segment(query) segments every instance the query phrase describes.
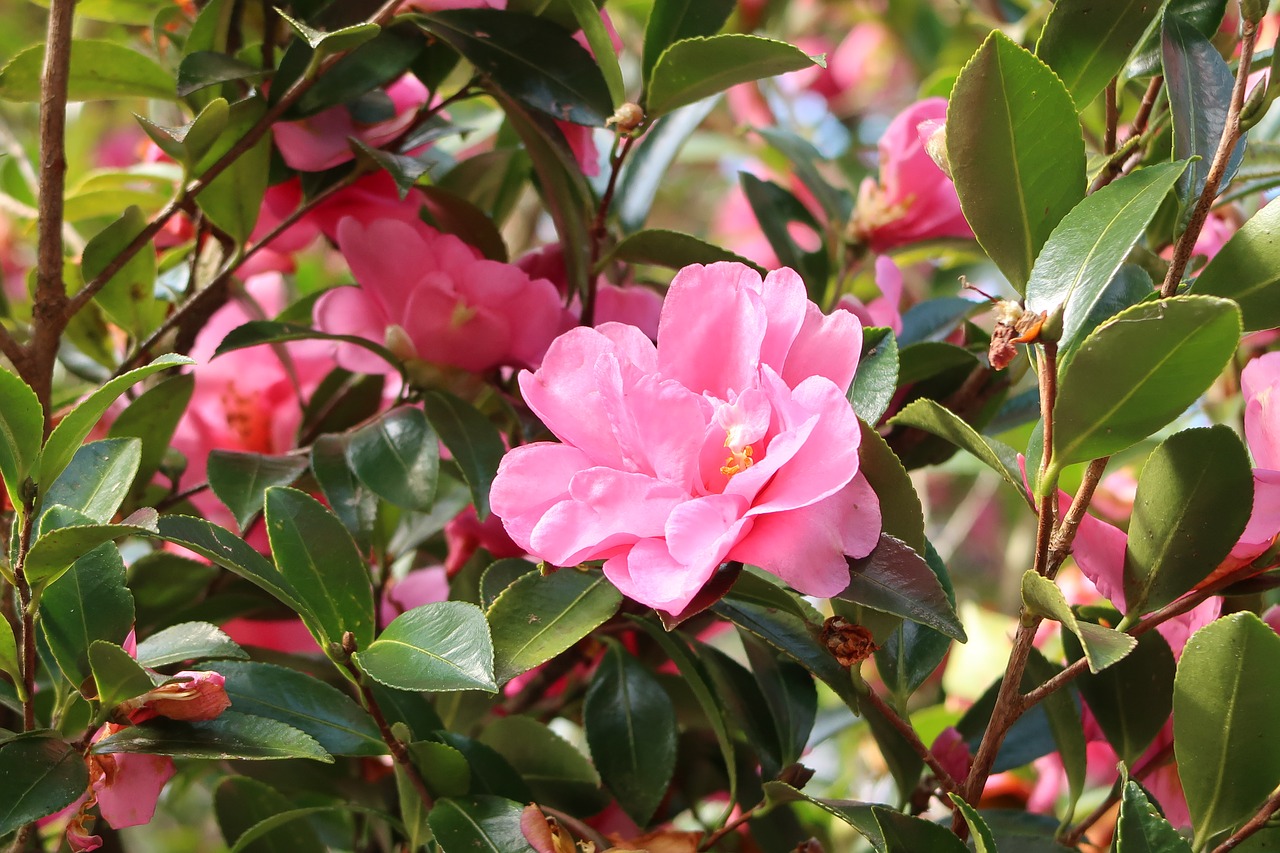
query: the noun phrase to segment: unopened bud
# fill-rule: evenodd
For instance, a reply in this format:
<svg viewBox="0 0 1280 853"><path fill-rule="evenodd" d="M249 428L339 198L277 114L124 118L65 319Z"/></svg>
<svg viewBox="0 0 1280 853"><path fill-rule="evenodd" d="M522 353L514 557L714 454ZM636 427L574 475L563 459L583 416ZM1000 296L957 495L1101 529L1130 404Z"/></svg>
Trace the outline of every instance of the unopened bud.
<svg viewBox="0 0 1280 853"><path fill-rule="evenodd" d="M793 763L782 770L778 776L778 780L798 790L802 789L815 776L815 771L800 763Z"/></svg>
<svg viewBox="0 0 1280 853"><path fill-rule="evenodd" d="M1254 24L1259 23L1267 13L1269 5L1269 0L1240 0L1239 4L1241 15L1244 21Z"/></svg>
<svg viewBox="0 0 1280 853"><path fill-rule="evenodd" d="M225 679L221 674L214 672L187 672L179 672L171 680L148 692L120 704L115 711L135 725L157 717L188 721L210 720L215 718L232 705L224 687Z"/></svg>
<svg viewBox="0 0 1280 853"><path fill-rule="evenodd" d="M613 116L606 120L606 127L615 127L619 133L628 134L635 130L644 121L645 115L641 107L633 102L626 102L618 107Z"/></svg>
<svg viewBox="0 0 1280 853"><path fill-rule="evenodd" d="M1271 80L1269 71L1267 78L1254 86L1241 108L1240 119L1241 132L1249 130L1261 120L1266 114L1274 95L1270 93L1271 87L1276 84Z"/></svg>

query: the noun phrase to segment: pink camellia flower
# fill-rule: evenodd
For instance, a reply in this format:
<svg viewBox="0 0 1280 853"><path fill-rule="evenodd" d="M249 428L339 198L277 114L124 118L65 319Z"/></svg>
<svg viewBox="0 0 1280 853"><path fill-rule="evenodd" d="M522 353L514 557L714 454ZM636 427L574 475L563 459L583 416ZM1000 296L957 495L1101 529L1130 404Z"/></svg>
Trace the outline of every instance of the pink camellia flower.
<svg viewBox="0 0 1280 853"><path fill-rule="evenodd" d="M902 330L902 319L900 304L904 288L902 271L888 255L882 255L875 260L875 282L882 295L865 304L851 295L842 296L837 306L854 313L865 326L889 327L898 335Z"/></svg>
<svg viewBox="0 0 1280 853"><path fill-rule="evenodd" d="M495 559L518 557L524 554L524 549L511 540L498 517L491 513L481 523L473 506L469 505L445 526L444 535L448 551L444 566L449 576L456 574L474 554L478 548L483 548Z"/></svg>
<svg viewBox="0 0 1280 853"><path fill-rule="evenodd" d="M443 566L433 566L408 572L403 578L388 585L383 594L380 604L380 619L383 624L389 623L403 613L423 605L447 600L449 595L448 576Z"/></svg>
<svg viewBox="0 0 1280 853"><path fill-rule="evenodd" d="M913 65L892 30L881 21L867 20L854 25L828 58L828 73L820 78L818 90L827 96L837 111L843 114L863 111L873 106L898 106L910 99L915 77ZM823 91L822 85L831 85L831 91Z"/></svg>
<svg viewBox="0 0 1280 853"><path fill-rule="evenodd" d="M1249 521L1228 561L1229 568L1245 565L1268 550L1280 535L1280 352L1272 352L1250 361L1241 373L1241 390L1245 401L1244 426L1246 441L1256 464L1254 470L1254 503Z"/></svg>
<svg viewBox="0 0 1280 853"><path fill-rule="evenodd" d="M178 673L164 684L120 704L115 711L136 725L157 717L164 717L177 720L194 721L215 719L232 704L225 690L225 678L217 672L202 672L184 671Z"/></svg>
<svg viewBox="0 0 1280 853"><path fill-rule="evenodd" d="M743 264L684 267L674 278L663 307L656 346L634 327L618 324L575 328L554 341L537 373L521 372L519 382L526 402L562 443L540 442L515 448L504 457L491 491L491 505L515 542L537 557L559 567L604 559L604 573L625 595L675 615L689 605L722 562L739 561L764 567L807 595L837 595L850 580L845 556L866 556L878 541L881 514L874 493L858 469L859 427L844 393L853 379L861 348L861 328L853 315L838 310L828 317L808 300L802 279L790 269L775 270L765 280Z"/></svg>
<svg viewBox="0 0 1280 853"><path fill-rule="evenodd" d="M337 288L326 293L315 305L315 322L325 332L356 335L387 344L405 358L480 372L504 365L535 366L564 322L564 309L554 285L543 279L532 279L516 266L482 258L479 252L453 235L442 234L424 224L385 220L364 223L348 217L338 225L338 244L360 286ZM389 367L378 357L351 345L338 345L338 361L349 370L384 373Z"/></svg>
<svg viewBox="0 0 1280 853"><path fill-rule="evenodd" d="M332 168L354 158L351 137L373 147L379 147L396 138L414 122L417 110L427 103L429 94L425 86L412 75L406 74L388 86L386 92L394 109L394 116L371 123L362 123L347 105L336 106L302 120L291 122L279 122L271 126L276 144L286 164L299 171L314 172Z"/></svg>
<svg viewBox="0 0 1280 853"><path fill-rule="evenodd" d="M921 125L945 121L947 103L944 98L936 97L919 101L900 114L891 122L878 144L880 163L880 181L866 178L860 188L854 224L858 236L876 252L924 240L947 237L970 238L972 232L961 211L954 185L933 160L926 149L926 140L938 127Z"/></svg>
<svg viewBox="0 0 1280 853"><path fill-rule="evenodd" d="M635 284L616 285L600 278L597 282L594 325L610 322L619 322L637 326L651 339L656 339L662 301L661 295L647 287ZM568 296L569 285L562 244L556 243L528 253L514 262L532 278L545 278L553 283L563 298ZM575 294L570 301L570 315L562 331L577 325L581 310L581 301Z"/></svg>

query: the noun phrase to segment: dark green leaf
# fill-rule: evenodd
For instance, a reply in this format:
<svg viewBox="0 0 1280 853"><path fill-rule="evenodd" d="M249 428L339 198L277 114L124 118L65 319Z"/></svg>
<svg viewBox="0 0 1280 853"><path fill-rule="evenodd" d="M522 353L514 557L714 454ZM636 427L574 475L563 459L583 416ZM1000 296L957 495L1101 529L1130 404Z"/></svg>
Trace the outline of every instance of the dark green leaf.
<svg viewBox="0 0 1280 853"><path fill-rule="evenodd" d="M873 806L872 810L882 831L887 853L919 853L926 850L936 853L958 853L967 849L961 840L947 828L922 818L913 817L882 806Z"/></svg>
<svg viewBox="0 0 1280 853"><path fill-rule="evenodd" d="M518 101L555 118L585 125L601 126L614 112L610 92L598 66L589 53L558 25L545 19L511 12L477 8L442 11L425 16L420 20L426 30L448 43L496 85Z"/></svg>
<svg viewBox="0 0 1280 853"><path fill-rule="evenodd" d="M492 607L493 603L501 593L522 576L538 570L535 565L521 558L507 558L496 561L485 568L479 580L480 606L487 611Z"/></svg>
<svg viewBox="0 0 1280 853"><path fill-rule="evenodd" d="M279 574L286 579L305 610L299 614L323 649L331 643L341 644L345 632L352 632L358 648L364 649L373 641L375 632L374 605L368 568L342 523L319 502L305 493L284 487L273 487L266 491L265 508L266 528Z"/></svg>
<svg viewBox="0 0 1280 853"><path fill-rule="evenodd" d="M27 579L33 586L47 584L57 579L78 560L99 546L129 535L156 533L156 516L153 509L140 510L117 524L96 524L73 510L61 507L51 507L42 520L42 533L28 553L25 565ZM53 524L70 524L49 529Z"/></svg>
<svg viewBox="0 0 1280 853"><path fill-rule="evenodd" d="M1096 674L1122 660L1135 648L1137 641L1134 637L1100 625L1078 621L1060 588L1051 580L1032 569L1023 574L1021 585L1022 599L1027 610L1037 616L1054 620L1060 623L1078 639L1091 672Z"/></svg>
<svg viewBox="0 0 1280 853"><path fill-rule="evenodd" d="M482 732L479 742L493 749L505 759L529 785L535 800L561 808L604 802L599 795L600 778L590 762L579 750L541 723L526 716L508 716L496 720Z"/></svg>
<svg viewBox="0 0 1280 853"><path fill-rule="evenodd" d="M524 807L518 803L498 797L480 796L463 799L443 799L438 801L428 817L430 828L443 853L536 853L525 839L520 826L521 815Z"/></svg>
<svg viewBox="0 0 1280 853"><path fill-rule="evenodd" d="M138 340L143 339L163 321L168 306L154 297L157 264L154 252L137 252L103 285L94 298L110 319ZM138 207L130 205L119 218L91 238L83 251L82 274L86 282L95 279L105 268L148 224L147 218Z"/></svg>
<svg viewBox="0 0 1280 853"><path fill-rule="evenodd" d="M404 690L438 692L474 689L493 691L497 689L493 673L493 646L483 614L475 605L455 600L424 605L401 614L369 646L362 645L355 658L361 669L374 679L388 686Z"/></svg>
<svg viewBox="0 0 1280 853"><path fill-rule="evenodd" d="M415 765L419 768L428 787L433 795L439 797L463 796L471 790L470 767L464 755L458 750L446 744L428 741L423 741L409 744L409 750ZM420 795L415 791L412 795L420 801Z"/></svg>
<svg viewBox="0 0 1280 853"><path fill-rule="evenodd" d="M1156 809L1138 784L1133 781L1125 781L1116 830L1116 850L1120 853L1191 853L1191 846Z"/></svg>
<svg viewBox="0 0 1280 853"><path fill-rule="evenodd" d="M620 261L634 264L658 266L678 270L691 264L707 264L723 261L742 263L752 267L763 274L763 270L754 263L728 250L711 244L693 236L676 231L661 229L649 229L634 233L619 242L603 261Z"/></svg>
<svg viewBox="0 0 1280 853"><path fill-rule="evenodd" d="M28 385L8 370L0 369L0 477L2 477L12 505L18 507L23 505L22 485L38 463L43 435L43 411L38 398Z"/></svg>
<svg viewBox="0 0 1280 853"><path fill-rule="evenodd" d="M898 385L899 356L897 340L891 328L869 327L863 329L863 346L857 372L848 393L849 399L857 415L868 424L876 425L887 410Z"/></svg>
<svg viewBox="0 0 1280 853"><path fill-rule="evenodd" d="M486 613L493 635L495 676L499 685L543 663L571 647L616 613L621 603L621 593L599 572L565 568L545 576L535 572L524 574L498 595Z"/></svg>
<svg viewBox="0 0 1280 853"><path fill-rule="evenodd" d="M647 669L615 642L611 643L587 690L583 708L583 723L593 760L604 782L630 817L643 827L647 824L665 795L676 765L677 721L673 704L661 685Z"/></svg>
<svg viewBox="0 0 1280 853"><path fill-rule="evenodd" d="M754 128L754 132L758 134L774 148L785 156L800 183L811 193L829 220L844 222L851 218L855 200L848 191L834 187L823 175L819 164L827 162L827 158L808 140L788 130L768 126Z"/></svg>
<svg viewBox="0 0 1280 853"><path fill-rule="evenodd" d="M256 840L248 840L247 833L265 820L288 812L294 807L290 799L266 783L246 776L232 776L221 780L214 793L214 807L218 825L227 844L250 853L298 853L303 851L324 849L325 845L311 825L305 822L294 822L285 830L278 829L256 835Z"/></svg>
<svg viewBox="0 0 1280 853"><path fill-rule="evenodd" d="M441 391L429 391L424 396L423 404L427 419L459 467L470 488L477 517L483 521L489 514L488 496L491 484L505 450L501 434L491 421L469 404L451 394Z"/></svg>
<svg viewBox="0 0 1280 853"><path fill-rule="evenodd" d="M1211 837L1253 815L1280 782L1280 740L1267 736L1280 700L1280 636L1251 612L1238 612L1202 628L1188 640L1178 664L1173 703L1175 753L1179 775L1195 831L1194 849L1203 849Z"/></svg>
<svg viewBox="0 0 1280 853"><path fill-rule="evenodd" d="M135 480L135 490L143 484L148 483L159 468L177 425L183 414L194 390L194 374L181 374L160 381L137 397L111 424L108 435L113 438L137 437L142 443L140 461Z"/></svg>
<svg viewBox="0 0 1280 853"><path fill-rule="evenodd" d="M849 559L851 582L836 598L916 621L962 642L968 638L938 578L922 557L902 541L883 533L878 545L867 558Z"/></svg>
<svg viewBox="0 0 1280 853"><path fill-rule="evenodd" d="M884 836L873 810L873 804L846 800L821 799L806 794L783 782L777 781L767 781L763 787L769 804L809 803L818 807L852 827L868 841L878 853L882 853L886 849Z"/></svg>
<svg viewBox="0 0 1280 853"><path fill-rule="evenodd" d="M16 686L22 683L16 640L13 628L7 620L0 620L0 671L4 672L11 676L12 683Z"/></svg>
<svg viewBox="0 0 1280 853"><path fill-rule="evenodd" d="M1165 15L1176 15L1206 37L1211 38L1217 33L1224 18L1228 0L1168 0L1167 4L1162 4ZM1161 73L1162 66L1161 45L1161 22L1158 18L1148 28L1139 47L1135 51L1127 70L1127 76L1131 78L1146 77Z"/></svg>
<svg viewBox="0 0 1280 853"><path fill-rule="evenodd" d="M813 730L817 709L817 693L814 681L803 667L790 660L780 658L777 650L752 634L743 631L740 635L754 675L773 718L778 740L779 763L785 766L801 758Z"/></svg>
<svg viewBox="0 0 1280 853"><path fill-rule="evenodd" d="M926 546L923 511L919 499L904 467L882 437L864 421L860 420L861 438L859 449L859 473L865 477L879 500L882 520L881 532L894 536L919 553L924 551Z"/></svg>
<svg viewBox="0 0 1280 853"><path fill-rule="evenodd" d="M1116 453L1144 439L1186 410L1213 382L1234 353L1240 336L1239 310L1228 300L1198 296L1184 296L1138 305L1124 311L1093 331L1082 343L1061 378L1056 404L1052 476L1066 465ZM1040 487L1055 480L1049 475Z"/></svg>
<svg viewBox="0 0 1280 853"><path fill-rule="evenodd" d="M1064 822L1070 822L1076 805L1084 789L1086 769L1086 742L1079 703L1073 690L1063 689L1048 695L1040 703L1046 713L1050 730L1067 778L1069 799ZM1061 673L1063 668L1055 663L1049 661L1038 651L1033 649L1027 663L1022 684L1042 684Z"/></svg>
<svg viewBox="0 0 1280 853"><path fill-rule="evenodd" d="M1172 707L1175 661L1167 643L1158 632L1152 631L1139 636L1135 649L1120 662L1096 675L1085 673L1075 682L1098 725L1121 759L1130 764L1138 760L1168 720ZM1072 661L1084 655L1074 638L1064 637L1064 645Z"/></svg>
<svg viewBox="0 0 1280 853"><path fill-rule="evenodd" d="M359 479L378 496L397 506L422 511L429 510L435 497L439 466L439 440L422 410L414 407L402 406L388 412L350 435L346 447L348 463Z"/></svg>
<svg viewBox="0 0 1280 853"><path fill-rule="evenodd" d="M1252 332L1280 326L1280 291L1275 286L1280 283L1280 213L1280 203L1272 202L1256 213L1237 231L1203 270L1192 286L1195 293L1233 299L1238 303L1242 314L1244 332Z"/></svg>
<svg viewBox="0 0 1280 853"><path fill-rule="evenodd" d="M89 782L87 767L80 753L64 742L56 732L37 731L14 737L0 744L0 786L7 794L0 803L0 835L6 835L37 819L54 813L71 803L87 789Z"/></svg>
<svg viewBox="0 0 1280 853"><path fill-rule="evenodd" d="M176 96L174 79L151 58L115 42L84 39L72 39L67 95L69 101L105 100L134 97L174 100ZM45 44L37 44L18 53L0 72L0 100L15 102L34 102L40 99L40 83L45 51Z"/></svg>
<svg viewBox="0 0 1280 853"><path fill-rule="evenodd" d="M815 63L803 50L786 43L751 35L733 33L683 39L672 44L661 53L647 79L644 108L650 121L682 107L724 91L735 85L809 67Z"/></svg>
<svg viewBox="0 0 1280 853"><path fill-rule="evenodd" d="M1059 346L1064 353L1073 348L1088 331L1086 321L1107 292L1108 286L1187 165L1184 160L1137 170L1091 195L1069 212L1052 232L1035 262L1026 290L1026 307L1031 311L1052 313L1063 307L1063 325Z"/></svg>
<svg viewBox="0 0 1280 853"><path fill-rule="evenodd" d="M333 106L350 104L366 93L387 85L404 74L427 47L427 36L416 23L404 21L383 28L376 36L342 57L318 79L285 115L290 120L313 115ZM271 88L271 98L273 103L308 66L315 53L304 43L296 40L282 59Z"/></svg>
<svg viewBox="0 0 1280 853"><path fill-rule="evenodd" d="M128 728L96 742L91 749L95 754L138 753L168 755L172 757L262 760L271 759L304 758L331 764L334 758L307 734L278 721L227 710L214 720L189 722L159 718Z"/></svg>
<svg viewBox="0 0 1280 853"><path fill-rule="evenodd" d="M620 105L626 100L625 84L618 61L618 56L600 10L593 0L563 0L571 9L575 20L587 42L588 49L597 63L605 81L613 104Z"/></svg>
<svg viewBox="0 0 1280 853"><path fill-rule="evenodd" d="M718 98L709 98L676 111L654 122L633 148L631 154L624 165L614 199L614 206L624 233L634 232L641 228L647 218L659 189L666 185L670 167L684 144L716 105Z"/></svg>
<svg viewBox="0 0 1280 853"><path fill-rule="evenodd" d="M107 543L96 548L77 560L67 572L45 590L40 603L40 623L55 659L69 681L78 688L92 680L88 649L96 639L123 644L134 623L134 602L125 580L125 565L115 544Z"/></svg>
<svg viewBox="0 0 1280 853"><path fill-rule="evenodd" d="M360 336L332 335L312 329L308 326L263 320L250 322L237 327L226 335L214 353L214 358L232 351L268 343L280 343L298 340L327 340L338 341L359 346L381 357L393 366L398 366L399 360L384 347Z"/></svg>
<svg viewBox="0 0 1280 853"><path fill-rule="evenodd" d="M997 473L1021 495L1025 493L1021 474L1018 467L1016 451L995 439L984 437L958 416L933 400L922 398L913 402L891 418L890 425L912 427L942 438L969 452Z"/></svg>
<svg viewBox="0 0 1280 853"><path fill-rule="evenodd" d="M298 33L319 56L352 50L376 37L381 29L376 23L367 22L330 31L317 30L277 9L278 13L294 31Z"/></svg>
<svg viewBox="0 0 1280 853"><path fill-rule="evenodd" d="M312 471L329 505L355 540L362 551L368 548L376 521L378 501L377 497L359 481L347 463L346 454L347 437L336 435L322 435L313 443L311 455Z"/></svg>
<svg viewBox="0 0 1280 853"><path fill-rule="evenodd" d="M126 700L140 696L152 690L156 685L146 670L134 660L132 656L119 645L103 640L94 640L90 645L88 655L96 688L96 695L104 711L109 711Z"/></svg>
<svg viewBox="0 0 1280 853"><path fill-rule="evenodd" d="M903 620L875 654L877 670L902 707L906 707L906 700L934 673L945 658L951 646L951 639L945 635L911 620ZM954 592L944 564L931 543L926 543L926 562L937 578L954 607Z"/></svg>
<svg viewBox="0 0 1280 853"><path fill-rule="evenodd" d="M1162 442L1147 459L1137 486L1124 561L1124 589L1127 615L1136 616L1170 603L1207 577L1230 552L1250 519L1254 478L1246 450L1235 432L1226 425L1181 431Z"/></svg>
<svg viewBox="0 0 1280 853"><path fill-rule="evenodd" d="M453 732L440 731L435 734L441 741L459 751L468 761L473 792L477 794L488 794L522 802L533 801L532 793L507 760L490 747L475 740Z"/></svg>
<svg viewBox="0 0 1280 853"><path fill-rule="evenodd" d="M646 25L642 63L642 79L647 83L651 82L653 70L663 52L674 43L684 39L702 36L711 36L719 31L735 8L733 0L655 0Z"/></svg>
<svg viewBox="0 0 1280 853"><path fill-rule="evenodd" d="M209 453L207 461L207 476L210 489L234 515L242 530L263 510L264 491L269 487L290 485L307 469L306 456L273 456L255 453L214 450Z"/></svg>
<svg viewBox="0 0 1280 853"><path fill-rule="evenodd" d="M422 216L429 224L446 233L454 234L481 251L486 258L506 263L508 259L507 247L501 233L492 219L480 208L462 196L436 186L423 186L418 188L424 202Z"/></svg>
<svg viewBox="0 0 1280 853"><path fill-rule="evenodd" d="M955 297L937 297L912 305L903 316L903 328L898 337L899 346L903 349L921 342L941 339L949 335L963 319L981 309L979 304L959 296Z"/></svg>
<svg viewBox="0 0 1280 853"><path fill-rule="evenodd" d="M271 133L261 135L249 148L212 179L195 199L199 207L212 223L242 243L248 239L256 224L268 183L272 146ZM201 175L225 155L260 123L266 113L266 103L259 98L251 97L231 105L226 129L198 162L192 171Z"/></svg>
<svg viewBox="0 0 1280 853"><path fill-rule="evenodd" d="M1062 79L1078 108L1083 110L1122 69L1130 54L1160 11L1161 4L1148 0L1061 0L1053 7L1036 46L1036 54Z"/></svg>
<svg viewBox="0 0 1280 853"><path fill-rule="evenodd" d="M227 54L213 51L196 51L183 57L178 72L176 92L178 96L185 98L200 90L226 82L251 79L264 75L266 71Z"/></svg>
<svg viewBox="0 0 1280 853"><path fill-rule="evenodd" d="M211 659L243 659L249 657L229 636L212 624L201 622L186 622L168 627L139 642L137 646L137 660L143 666L155 668L190 660Z"/></svg>
<svg viewBox="0 0 1280 853"><path fill-rule="evenodd" d="M740 184L760 227L782 265L797 271L805 282L811 299L820 299L830 273L830 262L827 252L821 247L811 252L805 251L796 241L791 232L793 224L821 235L824 229L820 222L796 196L776 183L759 179L747 172L740 172L739 176Z"/></svg>
<svg viewBox="0 0 1280 853"><path fill-rule="evenodd" d="M70 463L49 488L44 501L47 506L61 505L75 510L92 522L107 523L113 518L134 482L141 460L141 442L135 438L112 438L85 444L75 454Z"/></svg>
<svg viewBox="0 0 1280 853"><path fill-rule="evenodd" d="M1062 81L1042 62L998 31L992 33L960 73L951 95L946 132L948 158L961 206L980 244L1017 290L1022 292L1031 274L1033 262L1058 221L1084 197L1086 180L1084 143L1075 107Z"/></svg>

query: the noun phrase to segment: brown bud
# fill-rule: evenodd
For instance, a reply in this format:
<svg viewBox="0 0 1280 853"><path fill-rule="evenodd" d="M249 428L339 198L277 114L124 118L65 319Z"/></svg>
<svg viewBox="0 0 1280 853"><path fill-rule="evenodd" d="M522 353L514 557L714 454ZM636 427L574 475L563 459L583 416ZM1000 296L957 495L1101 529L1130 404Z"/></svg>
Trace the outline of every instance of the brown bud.
<svg viewBox="0 0 1280 853"><path fill-rule="evenodd" d="M641 107L634 103L628 102L619 106L612 117L606 120L606 127L614 126L619 133L627 134L632 132L644 122L645 115Z"/></svg>
<svg viewBox="0 0 1280 853"><path fill-rule="evenodd" d="M850 667L868 658L879 648L874 641L873 633L864 626L855 625L843 616L832 616L825 621L821 633L821 640L828 650L839 662L842 666Z"/></svg>
<svg viewBox="0 0 1280 853"><path fill-rule="evenodd" d="M999 301L995 307L996 323L990 342L988 356L992 369L1001 370L1008 366L1017 355L1016 343L1032 343L1039 340L1041 330L1047 318L1047 312L1035 312L1027 310L1017 303L1009 301Z"/></svg>
<svg viewBox="0 0 1280 853"><path fill-rule="evenodd" d="M815 774L814 770L800 763L794 763L781 770L778 780L798 790L803 789Z"/></svg>

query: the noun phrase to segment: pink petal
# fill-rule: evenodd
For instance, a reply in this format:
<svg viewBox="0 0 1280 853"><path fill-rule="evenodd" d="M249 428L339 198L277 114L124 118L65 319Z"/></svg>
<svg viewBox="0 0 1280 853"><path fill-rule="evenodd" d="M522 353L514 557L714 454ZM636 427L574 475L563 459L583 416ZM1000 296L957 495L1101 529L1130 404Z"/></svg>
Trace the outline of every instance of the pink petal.
<svg viewBox="0 0 1280 853"><path fill-rule="evenodd" d="M761 284L758 274L744 264L718 263L707 266L694 265L684 268L674 277L664 303L658 338L659 370L664 376L675 379L695 393L710 393L722 399L728 399L731 391L741 391L753 385L768 324L759 292Z"/></svg>
<svg viewBox="0 0 1280 853"><path fill-rule="evenodd" d="M115 761L115 773L111 783L100 782L101 787L95 786L101 815L115 829L146 824L152 819L161 790L176 771L173 761L165 756L119 753L104 757Z"/></svg>
<svg viewBox="0 0 1280 853"><path fill-rule="evenodd" d="M493 513L500 517L509 535L522 548L528 550L535 525L550 508L569 496L569 484L575 474L592 466L592 462L581 450L566 444L541 442L514 448L503 457L490 491L490 505Z"/></svg>

